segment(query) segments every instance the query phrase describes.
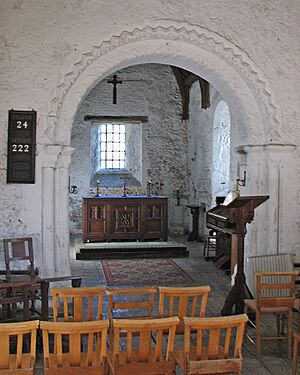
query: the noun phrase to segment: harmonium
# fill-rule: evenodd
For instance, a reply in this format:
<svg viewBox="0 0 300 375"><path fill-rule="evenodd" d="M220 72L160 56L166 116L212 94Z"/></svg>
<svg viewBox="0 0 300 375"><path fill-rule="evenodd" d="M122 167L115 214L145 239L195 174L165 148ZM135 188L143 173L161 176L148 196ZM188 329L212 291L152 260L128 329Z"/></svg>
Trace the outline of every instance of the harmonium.
<svg viewBox="0 0 300 375"><path fill-rule="evenodd" d="M270 197L268 196L238 196L226 205L226 199L224 204L220 204L214 207L207 212L206 221L207 227L224 233L233 234L239 233L241 230L243 231L245 224L249 223L253 220L254 214L254 209L265 201Z"/></svg>
<svg viewBox="0 0 300 375"><path fill-rule="evenodd" d="M209 228L217 231L217 255L218 257L222 255L231 262L230 269L232 275L234 267L237 262L237 254L238 248L237 239L237 235L241 236L245 236L246 232L246 224L251 222L254 217L254 209L270 197L268 196L238 196L226 204L227 197L223 203L219 204L207 212L206 219L206 226ZM228 242L229 244L229 250L228 247Z"/></svg>
<svg viewBox="0 0 300 375"><path fill-rule="evenodd" d="M237 274L235 278L235 284L226 300L225 305L221 311L222 315L231 315L233 305L236 305L236 312L243 312L243 300L245 296L245 277L243 268L244 266L244 238L246 234L246 225L254 220L254 209L267 200L270 196L264 195L261 196L239 196L225 204L227 200L226 198L223 204L219 204L207 212L206 219L206 226L209 228L225 234L230 235L231 239L230 260L231 263L230 268L232 275L236 264L237 266Z"/></svg>

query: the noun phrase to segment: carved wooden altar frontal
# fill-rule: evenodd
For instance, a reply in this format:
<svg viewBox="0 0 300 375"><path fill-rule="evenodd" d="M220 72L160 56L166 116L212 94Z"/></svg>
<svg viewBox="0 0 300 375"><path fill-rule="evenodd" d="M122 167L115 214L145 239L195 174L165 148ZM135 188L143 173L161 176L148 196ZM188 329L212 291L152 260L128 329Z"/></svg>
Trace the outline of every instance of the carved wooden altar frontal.
<svg viewBox="0 0 300 375"><path fill-rule="evenodd" d="M111 241L118 240L151 240L159 239L167 241L168 219L167 221L168 214L167 197L139 196L130 196L128 197L103 197L83 198L83 242Z"/></svg>
<svg viewBox="0 0 300 375"><path fill-rule="evenodd" d="M132 234L140 232L140 206L136 205L125 206L121 205L116 206L112 204L112 233L132 233Z"/></svg>

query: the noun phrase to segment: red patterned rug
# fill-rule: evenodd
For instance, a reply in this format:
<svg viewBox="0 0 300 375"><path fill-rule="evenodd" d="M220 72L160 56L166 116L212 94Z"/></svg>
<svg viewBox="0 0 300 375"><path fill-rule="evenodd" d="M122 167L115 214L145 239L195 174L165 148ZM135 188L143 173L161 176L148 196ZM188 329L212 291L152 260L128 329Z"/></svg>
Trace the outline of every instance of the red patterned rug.
<svg viewBox="0 0 300 375"><path fill-rule="evenodd" d="M194 280L173 261L169 259L136 259L134 260L101 260L102 267L108 284L113 286L148 285L175 285L179 286L188 283L192 283Z"/></svg>

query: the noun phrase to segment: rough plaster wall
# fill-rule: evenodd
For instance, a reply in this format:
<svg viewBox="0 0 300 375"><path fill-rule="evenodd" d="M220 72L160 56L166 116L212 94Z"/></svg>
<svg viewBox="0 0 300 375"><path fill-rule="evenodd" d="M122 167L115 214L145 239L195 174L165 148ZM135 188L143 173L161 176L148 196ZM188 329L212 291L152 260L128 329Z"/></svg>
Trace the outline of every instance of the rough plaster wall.
<svg viewBox="0 0 300 375"><path fill-rule="evenodd" d="M130 171L130 172L138 182L142 183L142 127L144 127L140 124L130 124L126 128L126 157L125 161L126 163L125 168Z"/></svg>
<svg viewBox="0 0 300 375"><path fill-rule="evenodd" d="M98 0L80 1L55 0L38 2L34 0L2 0L0 6L1 21L0 38L3 67L1 71L6 79L2 80L5 93L5 108L8 103L30 106L39 104L39 111L46 115L47 101L41 100L40 97L48 97L59 80L63 63L72 64L77 58L79 54L90 46L97 44L100 35L105 39L139 23L157 20L174 20L202 26L219 34L244 50L262 69L268 77L278 98L278 102L284 102L286 107L284 111L285 126L296 131L295 114L294 105L299 94L295 81L299 81L299 73L295 67L299 59L299 0L254 0L250 2L246 0L213 0L209 2L201 0L189 0L184 2L172 1L150 0L146 4L132 0L115 1L110 3ZM18 93L14 93L5 82L18 82L12 85ZM24 100L28 87L33 87L30 97ZM21 84L13 78L17 76L23 80Z"/></svg>
<svg viewBox="0 0 300 375"><path fill-rule="evenodd" d="M150 178L153 183L153 193L169 196L169 213L171 228L174 220L174 209L175 197L174 192L177 186L186 186L186 142L185 125L181 120L181 101L176 80L169 66L154 64L147 64L127 68L116 73L123 81L122 85L118 85L117 92L117 105L112 105L112 86L104 80L94 87L82 103L76 114L72 130L72 146L74 150L69 171L72 183L78 187L77 194L70 194L70 227L72 233L80 233L82 225L81 212L81 196L87 196L95 193L95 188L90 187L90 144L91 140L90 123L82 120L85 114L128 116L148 116L148 122L141 124L142 130L142 142L137 136L137 144L142 143L142 163L143 167L141 180L142 184L141 188L128 186L127 194L145 194L147 182ZM122 195L122 188L109 188L101 187L100 191L102 195ZM180 220L183 227L182 214Z"/></svg>
<svg viewBox="0 0 300 375"><path fill-rule="evenodd" d="M212 186L212 192L214 197L218 195L223 195L227 193L229 188L230 155L230 115L228 106L224 100L219 100L215 108L213 123L213 163Z"/></svg>
<svg viewBox="0 0 300 375"><path fill-rule="evenodd" d="M213 112L212 114L213 103L211 103L211 107L205 110L201 108L201 93L199 84L196 82L191 86L190 97L190 117L187 123L189 148L188 149L189 157L188 155L189 181L189 188L188 192L189 198L189 203L199 205L204 204L208 208L211 204L211 186L212 164L213 124ZM201 236L206 232L204 220L202 211L200 211L199 222L199 230ZM211 98L214 98L215 89L211 86ZM191 217L188 217L188 227L191 228Z"/></svg>
<svg viewBox="0 0 300 375"><path fill-rule="evenodd" d="M300 59L299 26L300 14L299 0L212 0L208 2L203 0L169 1L151 0L145 2L133 0L118 0L111 2L95 0L41 0L1 0L0 5L0 137L0 191L2 206L2 221L0 229L1 237L5 237L11 233L31 233L35 236L41 236L42 219L41 195L42 191L39 160L37 160L37 183L29 188L22 186L6 186L7 111L12 108L17 109L36 109L38 113L37 143L47 143L44 134L50 101L53 97L55 90L62 78L74 65L86 51L90 51L93 45L140 25L157 23L163 25L169 22L184 22L189 25L195 25L214 32L232 43L247 54L252 62L258 66L271 84L269 90L278 106L280 126L286 141L296 145L295 150L285 157L286 167L284 188L289 209L283 213L284 233L288 252L292 246L300 254L300 250L294 242L299 236L297 223L299 218L300 174L299 151L300 129L299 125L300 115L299 99L300 95L300 71L297 66ZM233 122L238 126L239 113L233 113ZM23 223L20 228L18 222L20 217ZM221 94L223 88L217 87ZM257 142L261 141L258 134Z"/></svg>

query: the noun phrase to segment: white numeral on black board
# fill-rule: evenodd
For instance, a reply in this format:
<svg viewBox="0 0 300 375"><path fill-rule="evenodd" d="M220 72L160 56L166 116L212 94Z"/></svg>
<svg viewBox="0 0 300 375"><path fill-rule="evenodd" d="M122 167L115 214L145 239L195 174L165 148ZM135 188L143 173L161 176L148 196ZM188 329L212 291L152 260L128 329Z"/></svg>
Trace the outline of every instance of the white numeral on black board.
<svg viewBox="0 0 300 375"><path fill-rule="evenodd" d="M27 121L26 121L22 123L21 121L17 121L17 128L19 129L23 128L27 129L28 125Z"/></svg>
<svg viewBox="0 0 300 375"><path fill-rule="evenodd" d="M12 144L12 152L29 152L29 145L25 144L24 145L22 144Z"/></svg>

